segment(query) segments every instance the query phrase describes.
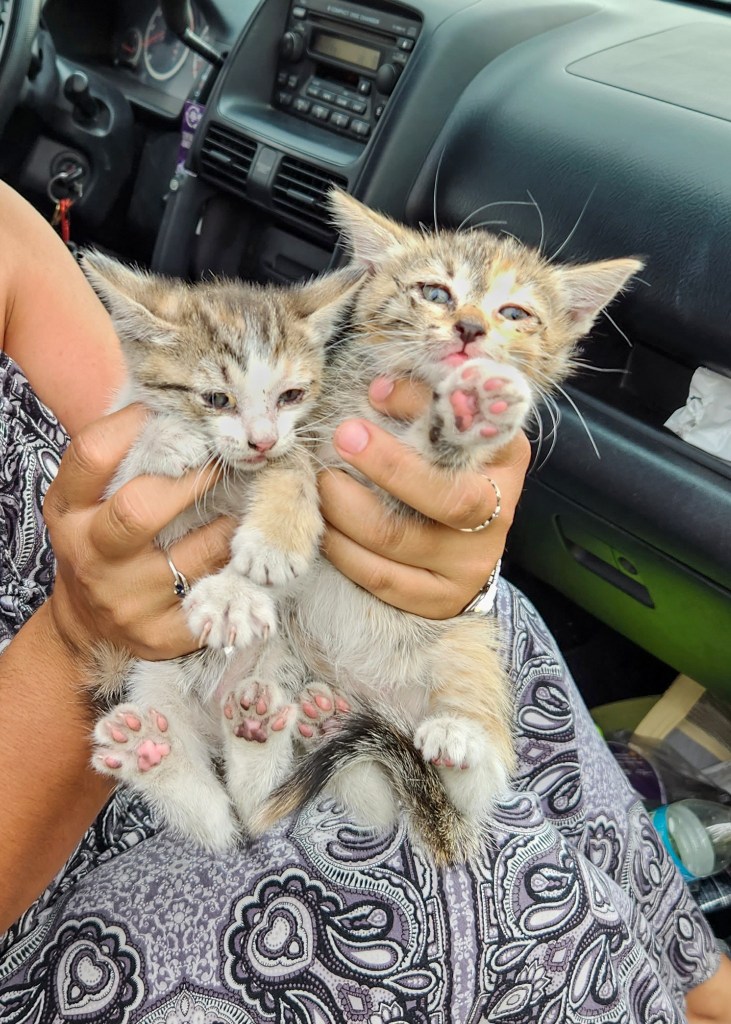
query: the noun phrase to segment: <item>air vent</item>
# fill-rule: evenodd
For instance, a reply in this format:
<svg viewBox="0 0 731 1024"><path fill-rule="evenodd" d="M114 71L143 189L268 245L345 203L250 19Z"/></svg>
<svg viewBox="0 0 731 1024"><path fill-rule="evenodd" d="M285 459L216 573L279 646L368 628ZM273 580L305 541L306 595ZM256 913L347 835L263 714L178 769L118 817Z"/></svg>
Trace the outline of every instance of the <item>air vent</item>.
<svg viewBox="0 0 731 1024"><path fill-rule="evenodd" d="M240 196L245 195L247 179L258 145L251 139L216 125L210 125L207 131L201 147L199 161L199 173L202 178Z"/></svg>
<svg viewBox="0 0 731 1024"><path fill-rule="evenodd" d="M335 233L329 221L329 212L326 202L326 197L333 186L347 187L347 180L291 157L285 156L282 160L273 185L272 194L272 205L277 209L318 228L332 237Z"/></svg>

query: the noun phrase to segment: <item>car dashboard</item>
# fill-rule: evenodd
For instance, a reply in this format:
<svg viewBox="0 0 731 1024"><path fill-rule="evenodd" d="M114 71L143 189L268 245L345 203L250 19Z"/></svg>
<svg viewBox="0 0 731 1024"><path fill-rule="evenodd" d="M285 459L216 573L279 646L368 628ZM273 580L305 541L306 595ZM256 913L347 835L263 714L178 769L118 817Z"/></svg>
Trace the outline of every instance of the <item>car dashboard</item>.
<svg viewBox="0 0 731 1024"><path fill-rule="evenodd" d="M267 0L194 7L194 29L228 54L216 81L202 62L165 31L158 8L147 0L124 0L102 12L88 3L49 0L44 17L60 53L121 91L147 125L177 148L177 120L187 97L206 100L185 168L149 159L147 172L130 185L133 212L143 191L165 194L151 256L154 269L192 279L212 272L268 282L307 278L340 258L324 200L333 185L406 222L451 225L486 220L563 261L638 255L647 262L643 278L599 323L582 356L593 368L575 380L560 403L562 421L544 465L530 476L509 549L516 562L670 665L713 687L729 692L727 637L731 634L731 464L685 443L663 427L666 417L685 400L693 371L701 365L731 376L731 304L726 283L731 269L731 116L727 70L731 65L731 12L721 7L660 0L430 0L405 4L376 0Z"/></svg>
<svg viewBox="0 0 731 1024"><path fill-rule="evenodd" d="M86 3L70 3L65 0L51 0L44 9L44 18L52 34L59 54L102 74L138 106L165 117L179 117L185 100L200 87L210 66L185 46L167 27L160 7L151 0L126 0L100 8ZM191 9L190 27L202 38L209 38L212 26L197 7Z"/></svg>

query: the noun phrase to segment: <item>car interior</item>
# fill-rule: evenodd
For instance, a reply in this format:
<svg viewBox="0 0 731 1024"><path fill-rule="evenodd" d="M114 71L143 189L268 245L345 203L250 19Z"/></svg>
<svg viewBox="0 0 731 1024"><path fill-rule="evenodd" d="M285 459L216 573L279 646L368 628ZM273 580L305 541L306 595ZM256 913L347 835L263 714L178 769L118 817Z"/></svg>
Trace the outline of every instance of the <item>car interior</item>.
<svg viewBox="0 0 731 1024"><path fill-rule="evenodd" d="M213 272L258 281L296 281L320 272L342 258L324 200L334 184L386 214L413 225L478 226L508 233L562 262L638 255L646 264L640 279L612 306L583 345L583 370L534 424L535 456L509 544L505 573L530 595L556 635L589 705L662 691L679 672L731 699L731 434L726 420L726 458L682 439L663 424L685 402L698 367L731 377L731 177L731 3L664 0L196 0L194 5L149 0L3 0L0 14L0 175L50 217L61 199L70 199L71 237L166 274L195 279Z"/></svg>

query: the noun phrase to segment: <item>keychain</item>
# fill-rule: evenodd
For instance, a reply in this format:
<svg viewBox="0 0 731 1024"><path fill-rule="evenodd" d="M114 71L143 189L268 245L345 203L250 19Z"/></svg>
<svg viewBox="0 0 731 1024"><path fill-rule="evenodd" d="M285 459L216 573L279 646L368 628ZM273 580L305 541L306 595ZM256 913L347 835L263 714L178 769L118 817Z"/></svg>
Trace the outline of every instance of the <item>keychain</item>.
<svg viewBox="0 0 731 1024"><path fill-rule="evenodd" d="M51 220L51 225L58 228L62 239L67 245L70 244L70 209L74 201L69 198L64 198L57 201Z"/></svg>
<svg viewBox="0 0 731 1024"><path fill-rule="evenodd" d="M65 244L71 247L70 234L70 209L76 199L80 199L83 193L83 185L78 179L84 174L83 168L75 167L67 171L63 171L52 177L48 184L47 193L51 200L55 205L51 220L51 225L59 230L61 237ZM75 194L75 198L61 192L68 193L69 187Z"/></svg>

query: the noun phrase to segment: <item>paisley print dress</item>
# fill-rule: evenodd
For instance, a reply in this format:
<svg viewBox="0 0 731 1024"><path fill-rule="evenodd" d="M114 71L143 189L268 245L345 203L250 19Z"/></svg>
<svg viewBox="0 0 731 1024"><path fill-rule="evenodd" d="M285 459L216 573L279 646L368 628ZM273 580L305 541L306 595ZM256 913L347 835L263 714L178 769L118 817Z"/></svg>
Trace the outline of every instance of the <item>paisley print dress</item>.
<svg viewBox="0 0 731 1024"><path fill-rule="evenodd" d="M133 1024L472 1024L503 1021L509 1024L683 1024L683 992L706 979L719 964L712 935L668 858L652 826L602 742L540 617L520 594L503 580L495 601L515 696L520 772L477 863L440 871L397 830L377 836L349 822L338 807L326 798L230 856L213 858L164 830L157 831L143 803L121 792L112 799L52 885L5 936L0 947L0 1019L7 1024ZM0 354L0 649L44 598L52 582L53 562L39 509L66 442L62 428L36 398L17 366Z"/></svg>

